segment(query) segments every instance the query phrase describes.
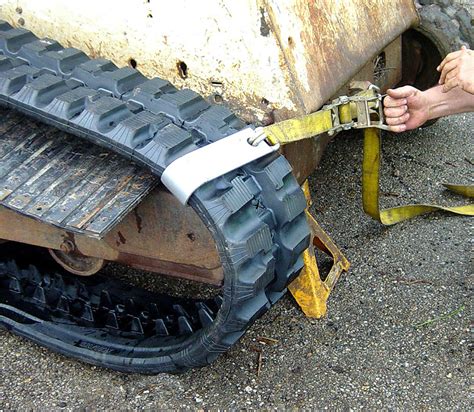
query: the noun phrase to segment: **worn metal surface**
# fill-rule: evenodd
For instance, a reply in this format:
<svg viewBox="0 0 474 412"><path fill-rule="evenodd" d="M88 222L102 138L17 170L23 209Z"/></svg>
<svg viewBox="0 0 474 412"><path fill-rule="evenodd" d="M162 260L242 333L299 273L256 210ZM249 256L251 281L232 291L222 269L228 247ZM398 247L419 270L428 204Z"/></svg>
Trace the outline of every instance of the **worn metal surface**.
<svg viewBox="0 0 474 412"><path fill-rule="evenodd" d="M164 77L179 87L188 87L218 102L225 102L247 120L267 122L313 111L317 109L351 78L371 59L398 36L418 20L413 0L320 0L309 2L305 0L244 0L237 2L229 0L205 0L197 2L190 0L137 0L132 3L128 0L84 0L80 2L57 0L0 0L0 17L17 26L24 26L40 36L52 37L64 44L82 49L91 56L105 56L121 66L128 64L135 66L146 75Z"/></svg>
<svg viewBox="0 0 474 412"><path fill-rule="evenodd" d="M61 250L48 249L51 256L58 264L71 273L82 276L88 276L98 273L103 267L106 262L102 259L86 256L72 252L64 252Z"/></svg>
<svg viewBox="0 0 474 412"><path fill-rule="evenodd" d="M13 111L2 109L0 113L0 205L31 217L65 229L72 232L85 233L89 236L101 237L128 213L156 184L156 177L121 157L97 146L84 145L84 142L55 129L30 120Z"/></svg>

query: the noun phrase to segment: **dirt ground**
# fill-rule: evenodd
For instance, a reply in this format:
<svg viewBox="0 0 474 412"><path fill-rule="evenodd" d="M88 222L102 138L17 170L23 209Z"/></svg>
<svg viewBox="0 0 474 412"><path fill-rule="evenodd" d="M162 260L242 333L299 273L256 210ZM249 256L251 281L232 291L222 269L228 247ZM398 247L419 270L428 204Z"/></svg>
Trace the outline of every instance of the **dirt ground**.
<svg viewBox="0 0 474 412"><path fill-rule="evenodd" d="M430 410L469 410L470 379L469 354L472 280L472 219L441 213L436 213L391 227L384 227L362 214L360 188L362 140L360 134L345 134L339 136L329 147L318 170L311 177L315 216L353 263L350 272L342 277L330 298L328 316L321 320L308 320L301 312L291 297L287 296L258 321L238 344L209 367L178 375L143 376L122 374L90 366L55 354L4 331L0 331L0 409L65 409L185 408L196 409L219 408L282 408L297 407L352 410L373 409ZM440 182L472 182L474 155L473 143L474 113L443 119L432 127L401 135L386 135L383 144L382 205L389 206L411 202L463 203L465 200L444 190ZM263 345L258 337L272 338L275 343ZM262 353L261 371L257 377L258 352Z"/></svg>

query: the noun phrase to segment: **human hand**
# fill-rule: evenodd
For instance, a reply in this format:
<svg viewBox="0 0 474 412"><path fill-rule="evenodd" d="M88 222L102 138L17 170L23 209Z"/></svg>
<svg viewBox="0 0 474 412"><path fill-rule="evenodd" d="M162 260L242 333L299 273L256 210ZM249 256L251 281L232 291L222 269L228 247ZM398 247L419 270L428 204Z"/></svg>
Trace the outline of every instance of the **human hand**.
<svg viewBox="0 0 474 412"><path fill-rule="evenodd" d="M399 88L387 90L387 95L384 100L384 109L385 121L389 126L389 130L395 132L401 132L419 127L428 120L429 110L429 106L428 101L423 92L411 86L404 86Z"/></svg>
<svg viewBox="0 0 474 412"><path fill-rule="evenodd" d="M468 49L464 46L462 46L461 50L448 54L442 62L436 69L441 73L439 84L443 86L443 92L447 92L453 88L458 87L469 93L474 94L474 51Z"/></svg>

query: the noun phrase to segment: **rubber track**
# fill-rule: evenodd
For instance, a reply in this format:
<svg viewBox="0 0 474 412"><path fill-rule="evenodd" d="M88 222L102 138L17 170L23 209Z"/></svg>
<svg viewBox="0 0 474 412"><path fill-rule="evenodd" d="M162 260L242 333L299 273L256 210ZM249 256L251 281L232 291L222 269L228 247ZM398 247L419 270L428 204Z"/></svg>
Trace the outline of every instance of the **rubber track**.
<svg viewBox="0 0 474 412"><path fill-rule="evenodd" d="M21 111L49 124L122 154L148 167L159 177L169 163L181 156L242 129L245 125L224 106L211 105L191 90L178 90L169 83L157 78L149 80L132 68L118 68L109 61L102 59L91 60L81 51L60 46L57 42L45 39L40 40L24 29L15 29L4 22L0 22L0 92L0 103ZM88 354L79 356L73 349L60 351L88 361L120 370L143 372L174 371L207 364L237 341L248 326L285 292L286 285L295 277L303 265L301 255L309 242L309 230L304 216L305 198L292 174L288 162L281 156L274 154L223 176L201 187L190 199L190 203L214 236L225 273L222 305L213 323L194 333L177 347L172 345L159 349L168 359L154 358L145 361L128 356L106 361L92 350L83 349Z"/></svg>

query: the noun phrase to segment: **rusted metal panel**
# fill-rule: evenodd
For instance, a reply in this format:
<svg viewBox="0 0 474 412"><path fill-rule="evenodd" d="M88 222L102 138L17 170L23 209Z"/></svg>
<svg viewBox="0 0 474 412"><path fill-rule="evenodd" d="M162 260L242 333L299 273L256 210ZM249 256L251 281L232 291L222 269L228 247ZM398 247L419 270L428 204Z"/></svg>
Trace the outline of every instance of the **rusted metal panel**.
<svg viewBox="0 0 474 412"><path fill-rule="evenodd" d="M331 98L350 94L350 86L353 81L369 81L379 87L384 92L387 88L392 87L400 81L402 77L402 67L401 36L396 39L366 63L366 64L356 75L336 92ZM294 173L300 184L302 184L318 165L325 149L332 137L326 134L310 139L296 142L283 147L283 153L292 165Z"/></svg>
<svg viewBox="0 0 474 412"><path fill-rule="evenodd" d="M288 69L292 74L294 80L293 87L297 92L303 111L307 113L317 110L322 104L358 72L386 46L418 20L413 0L319 0L315 1L297 0L286 2L283 8L278 0L266 0L269 19L280 43Z"/></svg>
<svg viewBox="0 0 474 412"><path fill-rule="evenodd" d="M239 0L135 0L84 0L80 2L59 0L0 0L0 17L17 26L24 26L39 35L55 38L65 45L82 49L92 56L105 56L121 66L131 64L149 76L159 76L169 80L179 87L188 87L218 102L224 102L248 121L261 121L265 123L316 110L383 48L408 28L418 22L413 0Z"/></svg>
<svg viewBox="0 0 474 412"><path fill-rule="evenodd" d="M212 283L219 283L223 278L220 260L215 243L210 232L191 207L181 205L174 197L160 185L132 211L103 239L107 245L118 252L116 261L145 269L157 271L167 274L173 274L196 280L206 281Z"/></svg>
<svg viewBox="0 0 474 412"><path fill-rule="evenodd" d="M120 263L158 273L218 285L223 281L223 274L218 253L211 234L192 209L181 205L175 198L159 186L153 191L115 227L102 239L93 238L83 234L70 232L36 220L0 206L0 238L62 251L65 244L71 245L74 253Z"/></svg>

